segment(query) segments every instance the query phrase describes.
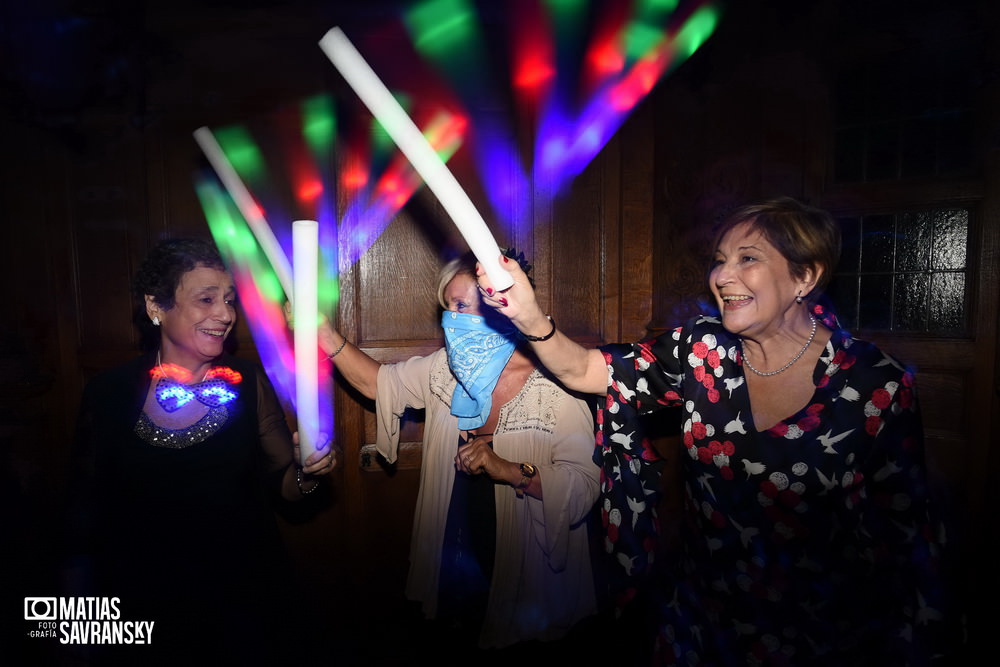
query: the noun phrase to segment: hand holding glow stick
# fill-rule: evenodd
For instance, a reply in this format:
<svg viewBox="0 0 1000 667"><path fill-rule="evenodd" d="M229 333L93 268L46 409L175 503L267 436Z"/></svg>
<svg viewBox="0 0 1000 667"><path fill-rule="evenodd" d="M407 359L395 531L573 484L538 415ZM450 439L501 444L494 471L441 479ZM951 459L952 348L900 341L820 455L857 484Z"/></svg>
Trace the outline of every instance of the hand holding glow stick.
<svg viewBox="0 0 1000 667"><path fill-rule="evenodd" d="M292 223L293 243L293 267L295 299L293 303L294 321L295 382L296 386L295 400L301 457L303 463L315 450L323 448L324 443L320 441L318 398L317 282L318 260L318 225L317 221L297 220Z"/></svg>
<svg viewBox="0 0 1000 667"><path fill-rule="evenodd" d="M485 222L450 170L434 151L430 144L339 27L334 27L320 40L320 45L331 61L407 158L448 213L497 289L506 289L513 284L513 279L499 264L500 250Z"/></svg>
<svg viewBox="0 0 1000 667"><path fill-rule="evenodd" d="M228 159L212 133L207 127L202 127L194 132L194 137L247 222L276 274L288 299L293 300L291 268L285 254L253 198Z"/></svg>

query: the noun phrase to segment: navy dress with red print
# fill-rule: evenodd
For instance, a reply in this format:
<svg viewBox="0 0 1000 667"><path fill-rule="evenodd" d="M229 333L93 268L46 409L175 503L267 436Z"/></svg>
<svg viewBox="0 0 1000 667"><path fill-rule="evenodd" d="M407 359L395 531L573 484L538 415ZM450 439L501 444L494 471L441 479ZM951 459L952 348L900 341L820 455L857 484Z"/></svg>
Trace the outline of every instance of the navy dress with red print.
<svg viewBox="0 0 1000 667"><path fill-rule="evenodd" d="M638 417L671 404L682 408L685 492L681 547L659 592L661 620L655 658L663 664L741 665L766 664L922 664L933 651L927 644L944 615L940 574L943 531L932 516L924 465L922 426L911 372L870 343L853 339L826 308L815 306L814 313L833 333L814 370L815 394L800 411L761 433L755 427L742 364L740 341L711 316L696 317L682 327L645 342L601 347L609 367L608 396L598 416L600 429L595 457L601 465L606 549L617 561L619 594L626 599L652 570L657 528L658 457L642 438Z"/></svg>

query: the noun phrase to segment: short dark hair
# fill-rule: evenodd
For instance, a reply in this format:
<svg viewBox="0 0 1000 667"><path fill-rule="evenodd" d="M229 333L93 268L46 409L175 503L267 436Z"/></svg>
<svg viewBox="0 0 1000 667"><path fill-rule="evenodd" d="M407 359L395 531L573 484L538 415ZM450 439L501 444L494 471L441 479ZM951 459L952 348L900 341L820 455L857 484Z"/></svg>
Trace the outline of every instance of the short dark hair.
<svg viewBox="0 0 1000 667"><path fill-rule="evenodd" d="M150 294L163 309L168 310L173 307L176 291L184 274L201 266L224 271L228 270L217 248L212 242L198 238L169 238L158 242L150 251L139 266L132 283L135 305L134 320L140 331L142 350L155 349L159 344L159 332L146 315L145 296Z"/></svg>
<svg viewBox="0 0 1000 667"><path fill-rule="evenodd" d="M830 281L840 259L841 247L841 231L833 216L826 211L803 203L789 197L779 197L756 204L747 205L730 212L716 229L713 250L718 247L724 235L735 227L743 223L749 223L750 229L759 233L782 254L788 263L793 278L803 278L807 269L819 270L820 274L813 293L816 297Z"/></svg>

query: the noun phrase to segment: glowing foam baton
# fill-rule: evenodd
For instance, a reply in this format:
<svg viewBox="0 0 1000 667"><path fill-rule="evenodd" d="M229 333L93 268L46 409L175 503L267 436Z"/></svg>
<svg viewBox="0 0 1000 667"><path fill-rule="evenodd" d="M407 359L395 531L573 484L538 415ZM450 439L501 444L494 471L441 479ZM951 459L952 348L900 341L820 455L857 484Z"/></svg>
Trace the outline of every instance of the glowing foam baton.
<svg viewBox="0 0 1000 667"><path fill-rule="evenodd" d="M485 222L454 176L410 118L339 27L333 27L318 43L337 69L404 154L448 213L497 289L506 289L513 284L510 274L501 268L499 262L500 250Z"/></svg>
<svg viewBox="0 0 1000 667"><path fill-rule="evenodd" d="M275 272L288 299L292 300L293 291L291 271L287 257L281 247L255 201L235 170L212 133L207 127L202 127L194 132L194 137L250 227Z"/></svg>
<svg viewBox="0 0 1000 667"><path fill-rule="evenodd" d="M302 462L313 452L324 447L319 435L317 325L318 315L317 296L318 268L318 225L317 221L297 220L292 223L294 293L293 312L294 320L295 382L296 386L295 401L298 425L299 442Z"/></svg>

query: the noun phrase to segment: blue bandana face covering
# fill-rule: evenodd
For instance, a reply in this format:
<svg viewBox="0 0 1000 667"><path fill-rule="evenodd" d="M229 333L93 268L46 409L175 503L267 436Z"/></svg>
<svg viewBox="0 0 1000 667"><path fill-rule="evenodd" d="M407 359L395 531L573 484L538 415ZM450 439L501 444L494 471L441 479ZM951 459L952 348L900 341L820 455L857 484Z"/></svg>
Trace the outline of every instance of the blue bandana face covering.
<svg viewBox="0 0 1000 667"><path fill-rule="evenodd" d="M454 391L451 404L451 414L458 417L459 430L470 430L482 426L489 416L492 404L492 394L500 375L516 346L517 335L513 325L508 329L500 330L492 328L482 316L447 311L441 316L449 365L458 382Z"/></svg>

